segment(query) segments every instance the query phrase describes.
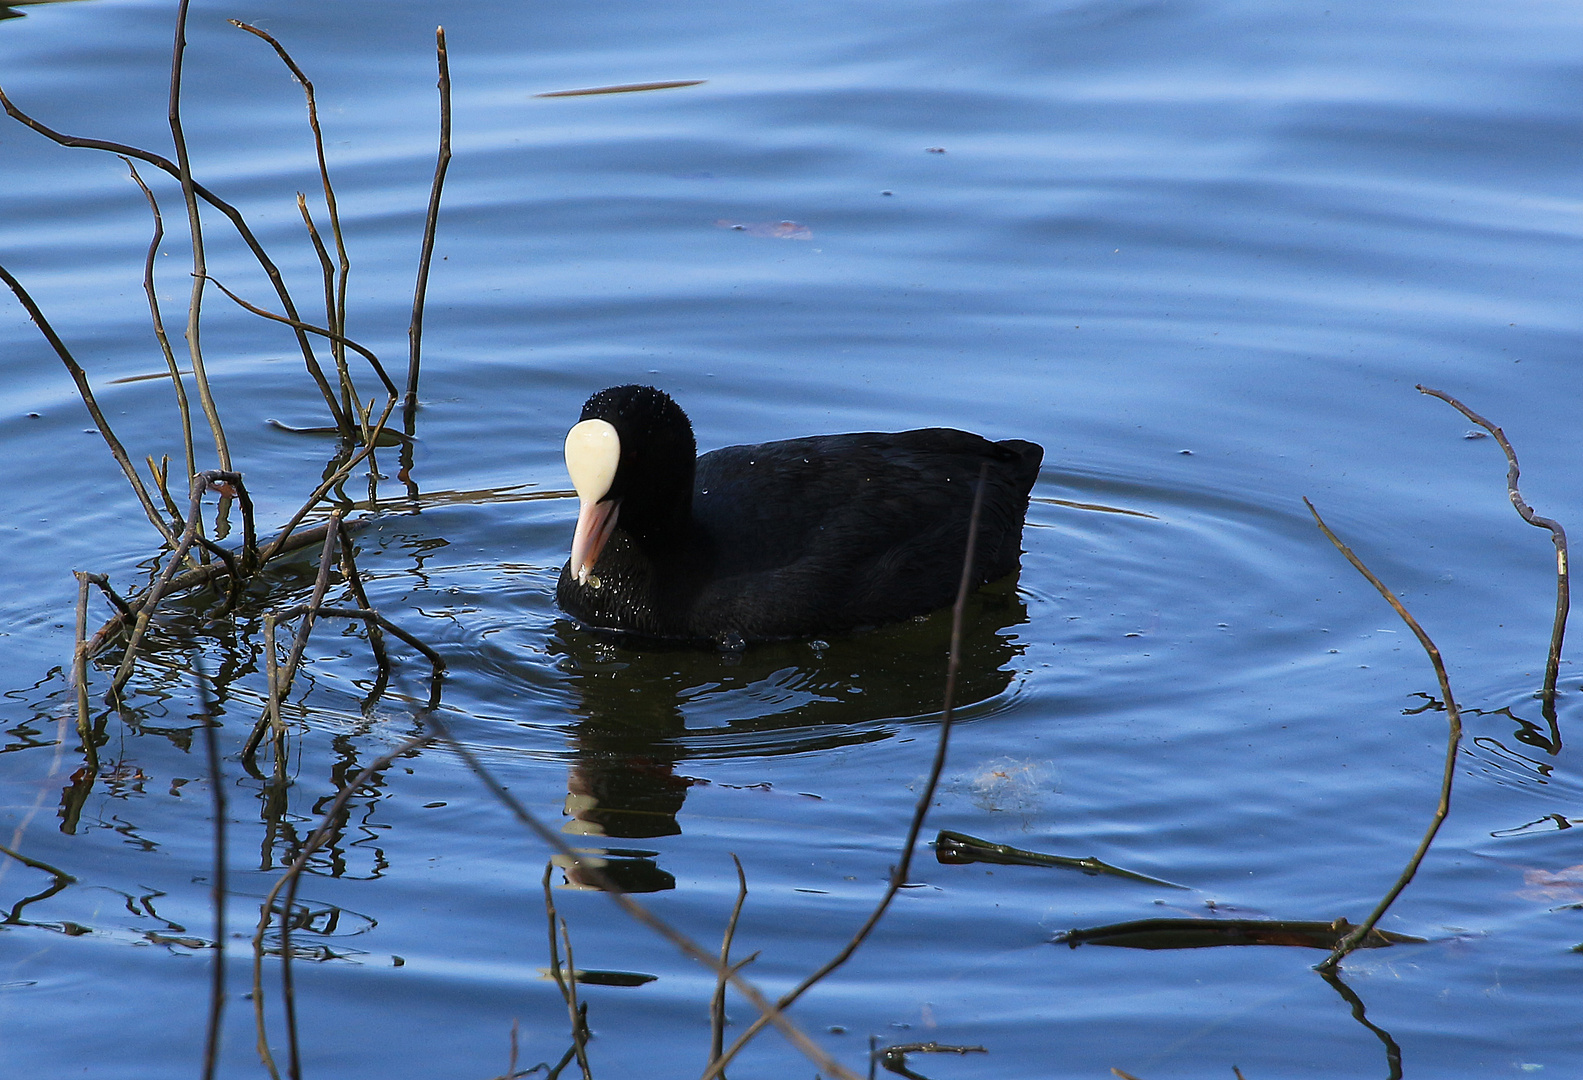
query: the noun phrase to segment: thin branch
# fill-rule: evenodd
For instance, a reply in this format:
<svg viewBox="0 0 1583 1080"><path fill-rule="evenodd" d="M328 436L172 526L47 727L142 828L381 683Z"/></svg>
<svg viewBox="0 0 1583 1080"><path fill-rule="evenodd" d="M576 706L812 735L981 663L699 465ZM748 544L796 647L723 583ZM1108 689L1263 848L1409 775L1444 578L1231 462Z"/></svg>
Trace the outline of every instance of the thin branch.
<svg viewBox="0 0 1583 1080"><path fill-rule="evenodd" d="M359 606L373 615L373 608L366 593L355 559L351 535L343 520L336 520L336 527L339 534L343 573ZM369 642L380 671L389 671L390 665L385 646L381 624L383 620L376 615L368 621ZM430 658L444 667L436 653Z"/></svg>
<svg viewBox="0 0 1583 1080"><path fill-rule="evenodd" d="M178 566L194 542L200 521L202 495L207 486L207 473L193 477L187 526L160 576L144 595L142 604L138 608L135 621L120 665L112 681L111 692L112 698L117 698L132 672L137 649L159 602L170 589Z"/></svg>
<svg viewBox="0 0 1583 1080"><path fill-rule="evenodd" d="M329 579L334 560L335 545L339 537L338 527L341 521L341 511L337 509L332 511L321 552L318 572L313 590L284 669L280 674L280 696L283 700L289 693L308 640L329 585Z"/></svg>
<svg viewBox="0 0 1583 1080"><path fill-rule="evenodd" d="M131 159L124 155L119 155L128 167L131 177L145 196L150 208L154 223L154 231L146 253L143 282L154 332L169 370L181 420L187 479L189 484L192 476L197 472L190 411L184 383L164 326L154 283L154 271L156 255L164 234L162 217L157 200L138 172ZM164 491L163 479L160 487Z"/></svg>
<svg viewBox="0 0 1583 1080"><path fill-rule="evenodd" d="M90 582L90 575L79 571L75 573L79 586L76 613L76 623L73 662L73 680L76 689L77 709L77 729L83 747L87 768L94 773L98 771L97 749L91 722L87 686L88 664L88 653L86 637L88 599Z"/></svg>
<svg viewBox="0 0 1583 1080"><path fill-rule="evenodd" d="M591 1075L586 1055L586 1002L579 1007L575 992L576 971L572 958L570 939L566 937L567 964L563 970L560 955L561 947L557 929L565 932L565 922L559 915L554 902L551 878L554 865L553 861L547 863L541 880L546 912L548 936L548 952L551 976L569 1011L572 1043L560 1064L551 1071L550 1076L557 1076L571 1058L576 1060L584 1077Z"/></svg>
<svg viewBox="0 0 1583 1080"><path fill-rule="evenodd" d="M338 257L339 273L338 280L333 278L329 269L325 270L327 323L335 333L344 335L346 324L346 295L350 264L340 222L336 197L329 173L322 132L318 117L314 85L278 40L260 28L233 19L228 21L233 25L258 37L270 44L304 90L310 128L312 132L323 193ZM358 397L351 386L342 343L332 342L333 353L338 372L343 380L343 408L349 418L352 412L350 402ZM323 246L314 230L304 202L299 193L299 206L307 222L316 248L323 254Z"/></svg>
<svg viewBox="0 0 1583 1080"><path fill-rule="evenodd" d="M301 616L355 618L370 624L371 635L379 630L389 633L416 649L430 661L434 678L446 674L448 666L438 652L415 636L371 609L321 606L309 603L298 605L266 616L266 637L272 640L274 622ZM284 730L279 721L279 703L289 689L290 678L271 675L271 687L277 687L283 683L285 688L275 690L265 712L257 722L240 755L246 762L253 758L267 728L275 728L279 740ZM376 657L385 659L380 668L382 675L389 673L388 658L381 649Z"/></svg>
<svg viewBox="0 0 1583 1080"><path fill-rule="evenodd" d="M302 331L324 337L334 342L342 344L352 349L368 361L390 394L395 396L399 391L375 354L352 340L332 330L321 328L294 318L275 313L249 303L214 279L210 279L223 293L237 304L255 315L291 326Z"/></svg>
<svg viewBox="0 0 1583 1080"><path fill-rule="evenodd" d="M186 42L185 34L189 0L178 0L170 75L168 118L177 157L177 178L181 184L186 205L193 257L193 280L189 300L186 338L201 405L211 427L220 468L229 471L232 467L229 450L217 408L211 392L203 362L200 333L203 284L207 280L206 259L198 201L194 188L190 161L181 116L181 94Z"/></svg>
<svg viewBox="0 0 1583 1080"><path fill-rule="evenodd" d="M297 205L311 243L320 262L325 298L326 325L333 334L344 334L344 320L337 319L336 268L314 222L303 192L297 192ZM349 415L353 412L353 403L359 396L355 389L346 361L344 343L332 340L332 355L340 384L342 409Z"/></svg>
<svg viewBox="0 0 1583 1080"><path fill-rule="evenodd" d="M161 517L128 455L100 408L89 384L86 374L26 289L4 266L0 264L0 277L16 296L35 324L67 369L98 431L126 476L150 521L170 545L176 544L176 538Z"/></svg>
<svg viewBox="0 0 1583 1080"><path fill-rule="evenodd" d="M428 723L435 736L456 753L487 789L524 826L549 847L577 866L579 873L607 896L630 917L671 943L682 952L716 973L721 967L716 957L631 898L600 867L572 849L560 834L552 830L527 809L517 797L500 783L466 744L456 739L438 715L430 715ZM856 1080L855 1076L820 1047L792 1021L773 1006L753 984L732 971L730 984L759 1011L772 1015L772 1022L795 1047L826 1073L841 1080Z"/></svg>
<svg viewBox="0 0 1583 1080"><path fill-rule="evenodd" d="M133 616L134 614L130 605L109 583L107 578L103 575L90 573L83 575L90 583L98 587L104 594L109 602L124 616Z"/></svg>
<svg viewBox="0 0 1583 1080"><path fill-rule="evenodd" d="M66 135L51 128L19 109L0 88L0 105L10 117L64 147L95 149L141 160L180 180L181 172L177 165L162 156L140 148L117 142ZM292 318L296 318L296 309L277 266L272 261L238 209L195 180L191 180L191 190L228 218L271 281L284 309ZM296 334L306 367L319 388L339 428L349 430L336 402L333 391L315 357L306 334L299 330Z"/></svg>
<svg viewBox="0 0 1583 1080"><path fill-rule="evenodd" d="M181 512L168 486L168 456L162 455L161 464L156 465L151 454L144 458L150 470L150 475L161 497L165 509L178 529L185 529L185 524ZM193 474L189 471L187 481L189 485Z"/></svg>
<svg viewBox="0 0 1583 1080"><path fill-rule="evenodd" d="M105 584L100 581L101 575L92 575L91 580L105 590L117 606L118 613L99 628L89 640L88 649L91 656L107 642L126 630L129 624L135 624L138 614L148 605L150 597L147 593L131 602L121 599ZM260 558L260 565L271 558L322 542L325 525L321 524L299 532L283 531L263 549ZM209 584L228 573L228 567L222 562L215 562L187 571L172 579L162 595L179 592Z"/></svg>
<svg viewBox="0 0 1583 1080"><path fill-rule="evenodd" d="M711 1040L710 1063L720 1058L723 1051L726 1016L725 1010L726 972L731 966L730 955L740 915L749 891L743 867L736 853L731 854L738 880L738 893L723 938L720 956L721 969L717 974L716 986L711 1005Z"/></svg>
<svg viewBox="0 0 1583 1080"><path fill-rule="evenodd" d="M884 915L907 878L919 835L932 802L947 757L957 678L960 665L962 631L966 605L972 582L978 529L987 474L987 463L980 468L973 501L959 587L952 611L952 625L943 703L938 740L928 779L917 803L899 858L885 892L870 915L840 951L775 1003L774 1011L756 1018L726 1052L711 1063L700 1080L713 1080L764 1026L789 1007L809 989L843 964L855 953Z"/></svg>
<svg viewBox="0 0 1583 1080"><path fill-rule="evenodd" d="M284 778L284 752L285 728L280 714L281 697L279 687L279 659L276 634L277 618L275 612L266 612L263 621L267 694L265 718L273 737L275 778L278 782ZM244 752L243 756L244 762L250 760L251 754Z"/></svg>
<svg viewBox="0 0 1583 1080"><path fill-rule="evenodd" d="M1564 528L1556 521L1536 514L1522 496L1518 485L1520 470L1515 452L1502 430L1449 394L1418 384L1416 390L1444 401L1494 436L1508 462L1507 484L1509 499L1520 516L1530 525L1549 530L1556 550L1557 598L1543 688L1542 709L1554 732L1556 726L1555 700L1559 666L1569 609L1569 564L1567 538ZM1552 754L1560 752L1559 738L1551 749Z"/></svg>
<svg viewBox="0 0 1583 1080"><path fill-rule="evenodd" d="M391 396L387 401L378 421L370 426L370 438L361 448L328 477L323 480L304 502L271 543L263 548L260 555L260 566L282 551L299 545L292 544L292 534L305 516L314 508L327 492L345 479L354 467L364 460L372 453L397 402L396 396Z"/></svg>
<svg viewBox="0 0 1583 1080"><path fill-rule="evenodd" d="M444 27L438 27L436 33L440 119L439 148L426 217L409 330L409 365L404 408L404 424L407 434L412 434L417 403L417 394L421 357L421 344L426 293L437 227L437 221L444 181L451 154L451 87Z"/></svg>
<svg viewBox="0 0 1583 1080"><path fill-rule="evenodd" d="M1321 972L1333 971L1342 959L1362 942L1413 878L1448 813L1462 729L1461 718L1440 652L1428 635L1387 586L1328 527L1310 501L1305 496L1304 501L1323 534L1377 590L1414 634L1425 651L1434 669L1445 706L1448 726L1448 740L1438 803L1430 825L1399 878L1366 919L1341 939L1327 959L1317 966Z"/></svg>

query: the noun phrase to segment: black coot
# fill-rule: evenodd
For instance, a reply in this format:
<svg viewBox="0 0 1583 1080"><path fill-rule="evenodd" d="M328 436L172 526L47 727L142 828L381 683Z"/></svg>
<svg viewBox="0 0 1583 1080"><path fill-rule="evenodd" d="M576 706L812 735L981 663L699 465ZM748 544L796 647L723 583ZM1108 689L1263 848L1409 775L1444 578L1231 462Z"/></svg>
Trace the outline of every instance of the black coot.
<svg viewBox="0 0 1583 1080"><path fill-rule="evenodd" d="M980 585L1018 569L1024 516L1043 455L1042 447L1023 440L994 441L953 429L827 435L715 450L696 458L691 422L666 393L632 384L601 390L589 399L566 441L567 465L581 502L570 559L560 574L556 598L565 611L590 627L659 638L706 640L727 644L828 634L904 619L950 605L958 587L973 496L981 463L989 463L973 578Z"/></svg>

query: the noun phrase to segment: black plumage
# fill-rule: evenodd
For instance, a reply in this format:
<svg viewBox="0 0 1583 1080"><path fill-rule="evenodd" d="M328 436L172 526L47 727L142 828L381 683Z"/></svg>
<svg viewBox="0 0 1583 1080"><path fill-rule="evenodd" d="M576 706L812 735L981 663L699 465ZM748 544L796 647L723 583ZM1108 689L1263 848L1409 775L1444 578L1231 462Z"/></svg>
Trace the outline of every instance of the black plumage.
<svg viewBox="0 0 1583 1080"><path fill-rule="evenodd" d="M1023 440L994 441L946 428L817 436L715 450L696 458L691 424L665 393L645 386L622 386L598 392L585 405L581 420L605 420L619 439L620 461L603 497L584 492L584 516L616 507L615 524L581 581L570 560L560 575L556 598L565 611L591 627L660 638L707 640L728 644L835 633L913 617L951 604L958 586L973 496L982 463L988 466L974 569L975 585L1002 578L1019 567L1024 515L1042 457L1042 447Z"/></svg>

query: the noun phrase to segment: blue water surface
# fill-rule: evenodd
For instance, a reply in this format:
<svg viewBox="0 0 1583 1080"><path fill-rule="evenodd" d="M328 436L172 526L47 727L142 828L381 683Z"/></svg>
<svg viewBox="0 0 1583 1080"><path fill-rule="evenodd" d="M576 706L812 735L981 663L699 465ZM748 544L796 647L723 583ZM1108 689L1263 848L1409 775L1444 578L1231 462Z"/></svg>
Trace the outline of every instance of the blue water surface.
<svg viewBox="0 0 1583 1080"><path fill-rule="evenodd" d="M1184 888L1044 868L939 864L926 846L873 938L791 1014L845 1068L866 1075L870 1045L937 1042L986 1052L908 1058L929 1077L1379 1076L1453 1077L1578 1074L1583 793L1574 747L1583 679L1562 659L1556 746L1538 700L1556 593L1552 543L1512 512L1500 447L1418 383L1450 392L1503 428L1522 458L1522 492L1541 515L1578 522L1579 262L1583 252L1583 13L1565 4L1137 2L786 4L199 2L190 11L183 111L195 175L246 214L311 321L323 321L321 277L294 196L327 225L301 91L268 46L225 22L254 22L279 37L314 83L351 263L348 332L400 373L436 147L434 26L445 24L455 128L429 295L415 444L344 486L372 604L447 658L438 717L524 805L610 864L654 912L715 950L737 895L736 854L749 886L732 953L765 994L783 993L839 948L879 900L930 764L943 688L948 615L846 638L718 653L608 643L570 624L552 600L573 523L560 441L592 390L634 380L665 387L689 410L702 448L823 432L949 425L1045 446L1020 578L974 598L949 758L927 824L1043 852L1092 857ZM289 786L248 774L240 751L265 702L263 615L308 599L317 551L272 565L229 616L210 593L179 600L155 623L120 712L105 705L115 650L89 676L101 767L85 772L70 678L78 569L133 592L157 575L160 546L58 360L18 303L0 303L0 556L10 586L0 593L0 1073L168 1078L201 1068L212 968L212 795L202 725L216 720L229 822L227 994L219 1075L260 1076L250 945L262 902L347 779L423 726L428 666L406 645L381 685L362 629L322 620L289 700ZM380 769L303 877L292 969L304 1076L492 1077L558 1059L571 1043L567 1007L551 980L541 880L551 854L481 785L454 748L429 746ZM0 125L0 253L79 359L132 461L182 454L169 380L117 381L165 371L140 285L150 212L121 161ZM172 152L166 110L175 3L83 0L1 8L0 85L17 105L58 131ZM561 859L549 875L581 969L655 977L636 986L585 985L593 1076L696 1076L708 1058L713 974L626 918ZM1442 650L1466 724L1451 814L1425 864L1381 926L1427 942L1355 953L1336 988L1311 970L1324 953L1300 948L1135 949L1050 944L1063 930L1155 917L1363 919L1394 879L1430 821L1447 728L1435 674L1409 630L1313 525L1304 496L1411 609ZM285 522L324 473L335 440L280 430L328 422L292 336L206 290L206 368L264 530ZM166 221L155 280L179 357L193 267L179 186L145 164ZM222 217L205 215L209 275L259 306L278 301ZM813 1076L819 1067L767 1032L729 1070L732 1078ZM278 936L261 966L267 1045L286 1072ZM698 86L597 96L536 97L546 91L675 80ZM755 1015L730 995L728 1039Z"/></svg>

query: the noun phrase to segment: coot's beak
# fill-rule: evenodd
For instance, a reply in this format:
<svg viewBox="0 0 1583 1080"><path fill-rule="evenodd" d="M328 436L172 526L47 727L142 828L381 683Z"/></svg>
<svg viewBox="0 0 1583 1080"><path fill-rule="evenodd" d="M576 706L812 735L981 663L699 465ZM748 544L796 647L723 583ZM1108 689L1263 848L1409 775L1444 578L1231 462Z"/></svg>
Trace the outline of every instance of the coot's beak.
<svg viewBox="0 0 1583 1080"><path fill-rule="evenodd" d="M600 554L616 525L620 498L609 498L620 462L620 438L614 426L605 420L591 418L577 423L568 434L565 445L565 456L568 472L580 500L580 508L572 545L570 569L580 585L586 585Z"/></svg>
<svg viewBox="0 0 1583 1080"><path fill-rule="evenodd" d="M616 526L619 508L619 500L595 501L585 499L581 503L573 539L570 562L571 570L580 585L586 584L602 550Z"/></svg>

